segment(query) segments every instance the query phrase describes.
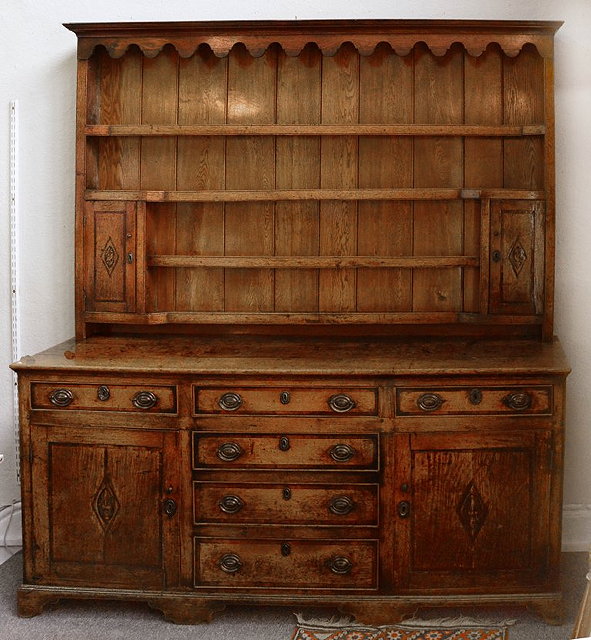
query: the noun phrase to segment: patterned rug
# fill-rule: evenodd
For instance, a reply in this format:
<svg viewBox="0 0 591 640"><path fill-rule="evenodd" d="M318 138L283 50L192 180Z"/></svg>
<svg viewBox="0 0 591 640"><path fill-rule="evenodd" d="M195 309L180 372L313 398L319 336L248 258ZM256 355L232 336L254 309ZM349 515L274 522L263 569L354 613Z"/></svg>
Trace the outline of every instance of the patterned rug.
<svg viewBox="0 0 591 640"><path fill-rule="evenodd" d="M336 617L329 620L306 619L300 614L296 614L298 623L291 640L508 640L509 636L507 626L515 621L506 621L497 625L487 624L466 618L458 619L422 620L412 620L401 623L375 627L369 627L345 621Z"/></svg>

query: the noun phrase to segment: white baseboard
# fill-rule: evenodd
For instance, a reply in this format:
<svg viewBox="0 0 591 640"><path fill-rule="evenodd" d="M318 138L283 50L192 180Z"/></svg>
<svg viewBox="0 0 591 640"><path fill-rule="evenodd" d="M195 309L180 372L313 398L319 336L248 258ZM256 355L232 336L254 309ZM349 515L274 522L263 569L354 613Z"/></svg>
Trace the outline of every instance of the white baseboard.
<svg viewBox="0 0 591 640"><path fill-rule="evenodd" d="M563 509L563 521L562 550L567 552L582 551L591 551L591 504L566 504Z"/></svg>

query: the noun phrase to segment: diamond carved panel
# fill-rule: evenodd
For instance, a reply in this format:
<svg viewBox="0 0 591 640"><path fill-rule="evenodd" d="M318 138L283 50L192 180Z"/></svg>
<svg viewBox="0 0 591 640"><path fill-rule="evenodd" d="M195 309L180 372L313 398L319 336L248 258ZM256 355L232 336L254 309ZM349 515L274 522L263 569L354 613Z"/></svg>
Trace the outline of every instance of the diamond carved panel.
<svg viewBox="0 0 591 640"><path fill-rule="evenodd" d="M103 529L107 529L111 524L115 518L120 508L120 504L115 493L114 488L109 478L105 478L98 490L93 501L93 509Z"/></svg>
<svg viewBox="0 0 591 640"><path fill-rule="evenodd" d="M467 486L457 507L457 512L463 528L474 542L485 522L488 515L488 508L474 482L472 480Z"/></svg>
<svg viewBox="0 0 591 640"><path fill-rule="evenodd" d="M518 277L526 262L528 258L527 254L521 243L519 237L513 245L509 253L508 257L514 272L517 277Z"/></svg>
<svg viewBox="0 0 591 640"><path fill-rule="evenodd" d="M101 258L109 276L111 276L119 260L119 255L113 242L112 237L111 239L110 235L104 247L101 252Z"/></svg>

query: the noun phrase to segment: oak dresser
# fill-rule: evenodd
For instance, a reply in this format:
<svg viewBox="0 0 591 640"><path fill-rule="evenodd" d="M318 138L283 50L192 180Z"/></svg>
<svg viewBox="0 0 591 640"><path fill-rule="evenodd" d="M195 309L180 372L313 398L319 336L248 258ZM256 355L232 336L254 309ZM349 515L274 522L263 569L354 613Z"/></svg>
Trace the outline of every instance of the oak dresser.
<svg viewBox="0 0 591 640"><path fill-rule="evenodd" d="M76 338L13 364L19 376L25 577L18 593L19 614L32 617L51 601L73 598L143 600L177 623L203 622L229 604L330 605L372 624L393 622L423 606L526 604L554 623L560 619L559 569L565 382L569 369L553 331L554 189L553 38L560 22L362 21L66 24L78 37L76 196Z"/></svg>

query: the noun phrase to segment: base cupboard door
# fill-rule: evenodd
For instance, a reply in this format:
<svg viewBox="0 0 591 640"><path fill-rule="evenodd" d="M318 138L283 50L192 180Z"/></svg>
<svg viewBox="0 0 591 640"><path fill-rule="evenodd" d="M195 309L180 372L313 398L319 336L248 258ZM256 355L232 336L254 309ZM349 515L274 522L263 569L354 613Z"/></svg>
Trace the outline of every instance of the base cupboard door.
<svg viewBox="0 0 591 640"><path fill-rule="evenodd" d="M147 588L158 589L171 582L175 582L175 568L178 564L177 519L178 474L174 457L176 433L129 431L118 429L102 429L100 433L91 430L33 425L32 430L33 445L32 486L33 516L35 531L33 574L28 580L38 583Z"/></svg>
<svg viewBox="0 0 591 640"><path fill-rule="evenodd" d="M550 522L549 510L552 473L551 433L533 432L416 434L401 440L407 445L407 464L403 465L399 486L407 490L398 504L399 543L406 545L406 583L409 588L427 588L437 584L439 589L459 590L482 587L508 591L517 586L538 583L546 575L549 559L550 528L559 524Z"/></svg>

